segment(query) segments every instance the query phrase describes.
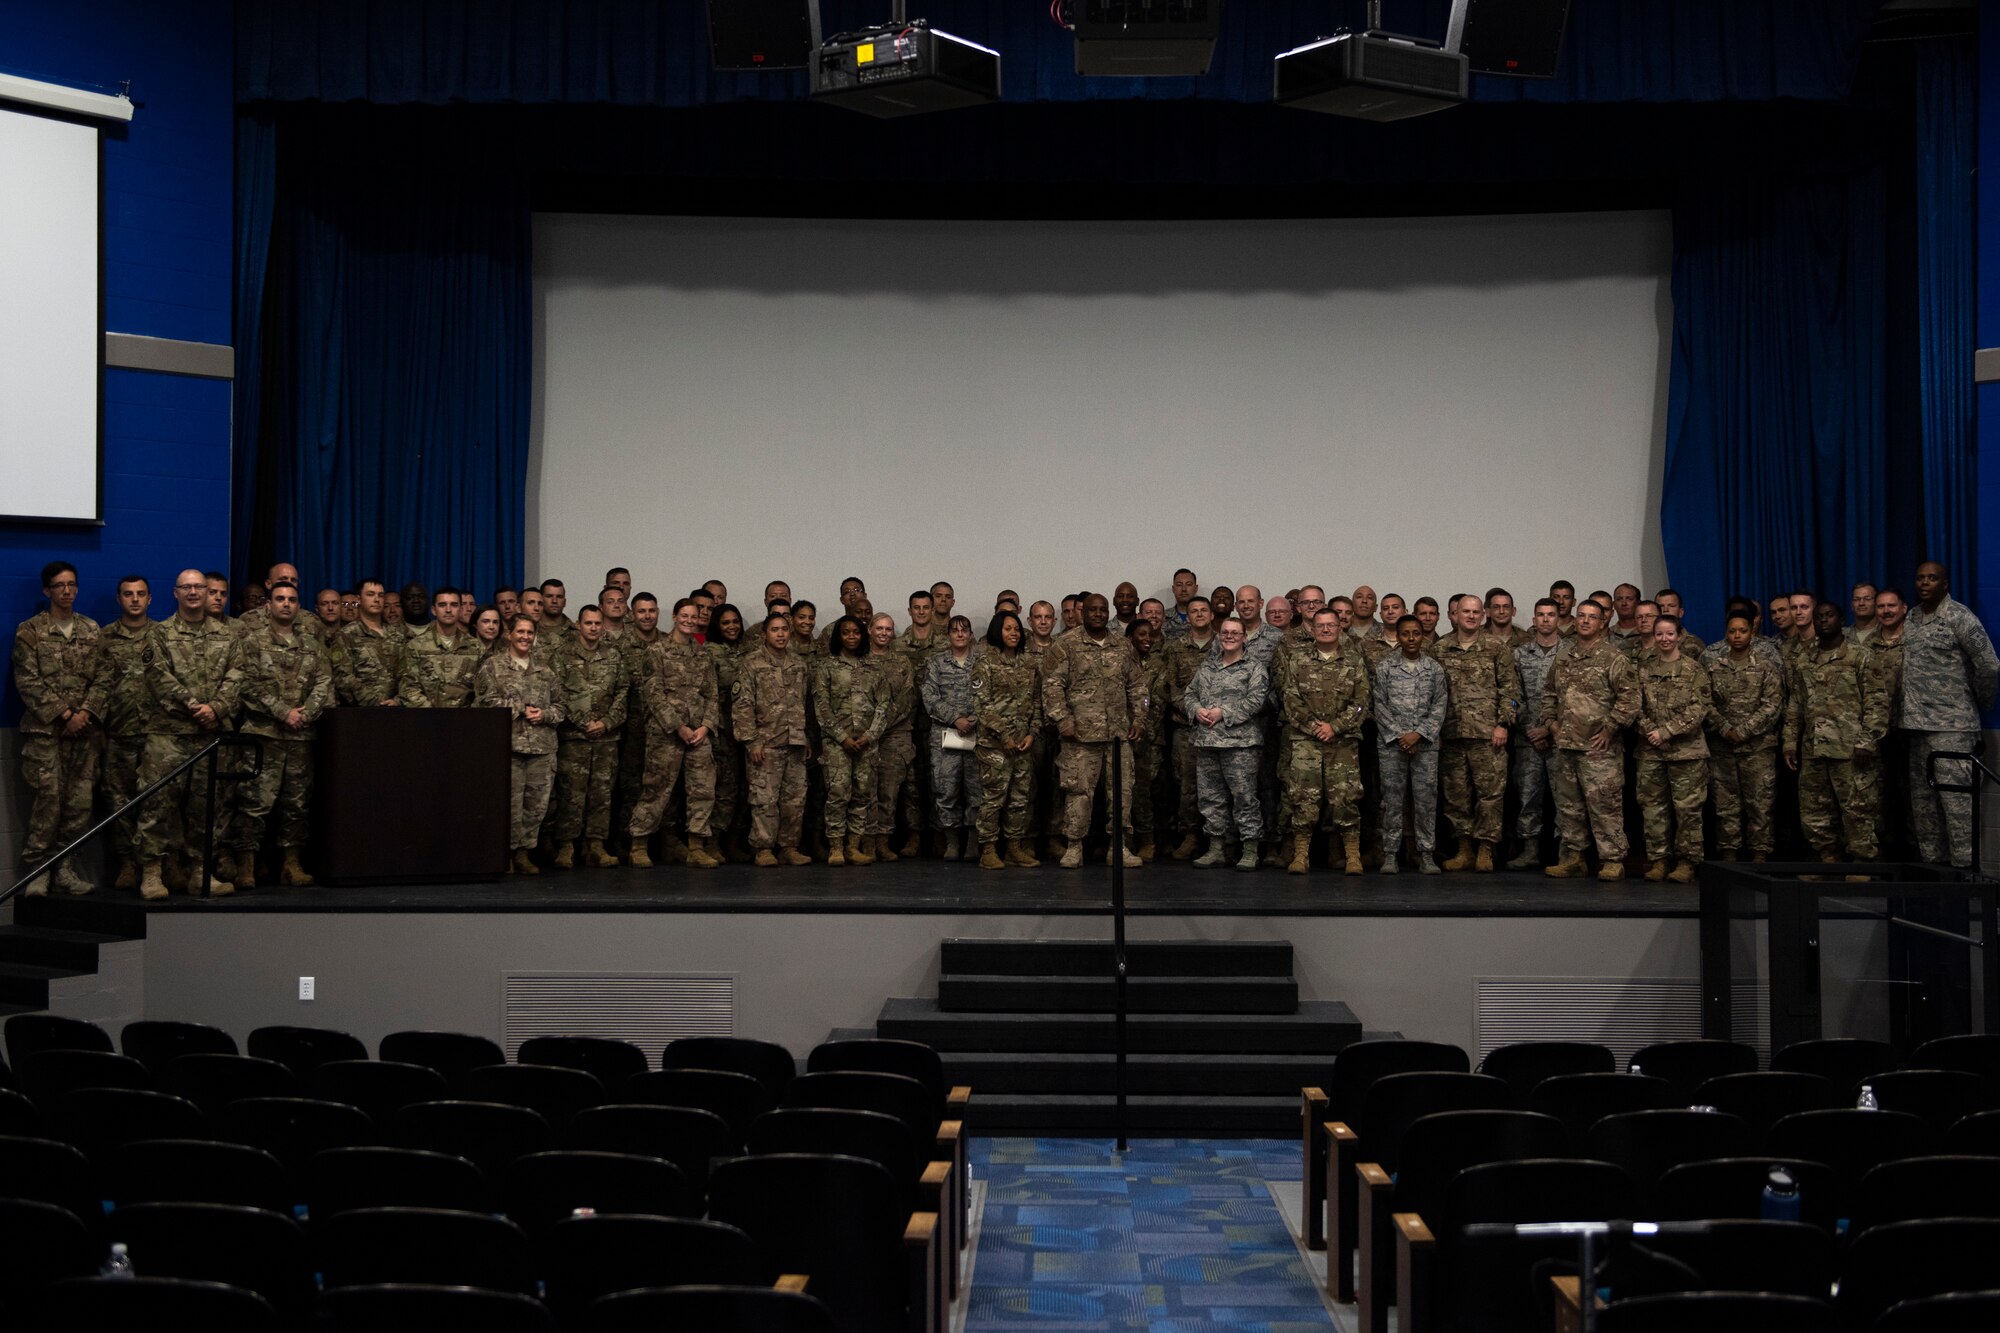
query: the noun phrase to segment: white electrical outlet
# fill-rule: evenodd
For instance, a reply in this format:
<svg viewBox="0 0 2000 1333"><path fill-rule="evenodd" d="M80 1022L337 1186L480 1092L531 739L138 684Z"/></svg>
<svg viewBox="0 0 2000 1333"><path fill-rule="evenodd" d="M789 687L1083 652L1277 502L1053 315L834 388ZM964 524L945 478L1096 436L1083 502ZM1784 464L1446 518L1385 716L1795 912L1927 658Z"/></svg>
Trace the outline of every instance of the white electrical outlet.
<svg viewBox="0 0 2000 1333"><path fill-rule="evenodd" d="M315 978L308 976L299 977L298 998L302 1001L312 1001L315 997Z"/></svg>

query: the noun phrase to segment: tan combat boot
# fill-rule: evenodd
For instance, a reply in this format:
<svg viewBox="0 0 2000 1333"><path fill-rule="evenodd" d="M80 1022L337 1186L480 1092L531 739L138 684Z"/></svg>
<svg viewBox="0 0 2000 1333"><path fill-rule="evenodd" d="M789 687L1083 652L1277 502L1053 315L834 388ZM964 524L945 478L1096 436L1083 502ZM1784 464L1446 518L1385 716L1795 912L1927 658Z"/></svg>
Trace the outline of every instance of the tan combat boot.
<svg viewBox="0 0 2000 1333"><path fill-rule="evenodd" d="M537 875L541 872L533 861L527 848L516 848L512 854L512 869L514 874L521 875Z"/></svg>
<svg viewBox="0 0 2000 1333"><path fill-rule="evenodd" d="M647 845L647 839L636 837L632 839L628 853L628 863L635 868L652 868L654 864L651 858Z"/></svg>
<svg viewBox="0 0 2000 1333"><path fill-rule="evenodd" d="M1036 868L1041 864L1033 853L1031 842L1025 839L1013 839L1008 842L1005 860L1010 865L1026 868Z"/></svg>
<svg viewBox="0 0 2000 1333"><path fill-rule="evenodd" d="M801 853L797 847L785 847L779 854L781 860L784 864L792 866L801 866L813 863L811 857Z"/></svg>
<svg viewBox="0 0 2000 1333"><path fill-rule="evenodd" d="M121 890L130 890L137 887L139 880L139 869L135 862L127 859L120 864L114 883L115 888Z"/></svg>
<svg viewBox="0 0 2000 1333"><path fill-rule="evenodd" d="M596 839L586 840L582 863L588 868L605 868L617 865L618 861L606 851L602 840Z"/></svg>
<svg viewBox="0 0 2000 1333"><path fill-rule="evenodd" d="M863 866L872 865L876 859L868 846L872 840L865 835L850 834L847 840L847 859L850 865Z"/></svg>
<svg viewBox="0 0 2000 1333"><path fill-rule="evenodd" d="M301 863L299 848L285 848L284 858L280 876L282 885L297 887L308 887L314 884L314 878L306 872Z"/></svg>
<svg viewBox="0 0 2000 1333"><path fill-rule="evenodd" d="M1493 857L1493 844L1486 842L1478 842L1474 870L1478 873L1492 873L1495 869L1495 863Z"/></svg>
<svg viewBox="0 0 2000 1333"><path fill-rule="evenodd" d="M1695 863L1688 859L1682 858L1676 864L1674 868L1667 877L1671 882L1682 883L1692 882L1696 878L1697 872Z"/></svg>
<svg viewBox="0 0 2000 1333"><path fill-rule="evenodd" d="M1472 839L1461 836L1458 840L1458 852L1452 857L1442 862L1440 868L1448 872L1455 872L1467 870L1475 863L1475 851Z"/></svg>
<svg viewBox="0 0 2000 1333"><path fill-rule="evenodd" d="M1005 869L1005 863L998 854L996 843L988 841L981 844L981 852L978 863L980 869L993 870Z"/></svg>
<svg viewBox="0 0 2000 1333"><path fill-rule="evenodd" d="M1650 863L1644 875L1644 879L1650 882L1663 882L1667 877L1669 869L1669 863L1665 860L1657 860Z"/></svg>
<svg viewBox="0 0 2000 1333"><path fill-rule="evenodd" d="M685 864L692 868L715 868L722 863L710 853L706 845L706 840L699 838L689 840L685 857Z"/></svg>
<svg viewBox="0 0 2000 1333"><path fill-rule="evenodd" d="M902 846L897 849L897 856L905 858L913 858L921 855L921 834L916 830L912 829L908 833Z"/></svg>
<svg viewBox="0 0 2000 1333"><path fill-rule="evenodd" d="M142 898L148 901L155 901L167 898L170 892L162 877L160 862L146 862L141 876L139 888Z"/></svg>
<svg viewBox="0 0 2000 1333"><path fill-rule="evenodd" d="M1340 838L1345 850L1345 860L1344 871L1347 876L1360 876L1364 869L1360 833L1358 829L1349 829L1335 834Z"/></svg>
<svg viewBox="0 0 2000 1333"><path fill-rule="evenodd" d="M1544 868L1545 876L1559 879L1582 878L1588 875L1588 869L1581 853L1566 848L1561 851L1559 862Z"/></svg>
<svg viewBox="0 0 2000 1333"><path fill-rule="evenodd" d="M1194 857L1198 847L1198 839L1195 833L1189 832L1183 836L1181 841L1171 850L1170 855L1173 860L1185 861Z"/></svg>
<svg viewBox="0 0 2000 1333"><path fill-rule="evenodd" d="M1602 864L1597 875L1598 880L1602 882L1616 882L1625 879L1625 869L1623 861L1607 861Z"/></svg>
<svg viewBox="0 0 2000 1333"><path fill-rule="evenodd" d="M1309 871L1310 857L1311 835L1303 832L1294 832L1292 839L1292 854L1286 868L1289 874L1305 874Z"/></svg>
<svg viewBox="0 0 2000 1333"><path fill-rule="evenodd" d="M54 886L58 891L71 896L84 896L94 891L95 886L78 872L73 859L64 862L54 874Z"/></svg>
<svg viewBox="0 0 2000 1333"><path fill-rule="evenodd" d="M1071 869L1080 868L1082 862L1083 844L1080 839L1066 845L1059 862L1060 868Z"/></svg>
<svg viewBox="0 0 2000 1333"><path fill-rule="evenodd" d="M871 836L872 848L876 860L885 863L893 862L900 859L899 855L891 846L891 836L887 834L877 834Z"/></svg>
<svg viewBox="0 0 2000 1333"><path fill-rule="evenodd" d="M575 860L573 840L563 840L557 845L552 862L554 868L564 870L574 869Z"/></svg>
<svg viewBox="0 0 2000 1333"><path fill-rule="evenodd" d="M840 841L837 839L832 841L827 857L826 862L829 866L842 867L847 865L844 848Z"/></svg>
<svg viewBox="0 0 2000 1333"><path fill-rule="evenodd" d="M680 838L670 832L662 836L662 852L661 863L666 864L679 864L685 862L688 848L686 843Z"/></svg>
<svg viewBox="0 0 2000 1333"><path fill-rule="evenodd" d="M1157 856L1155 841L1152 835L1148 834L1141 837L1136 848L1136 852L1142 862L1149 863L1153 862Z"/></svg>
<svg viewBox="0 0 2000 1333"><path fill-rule="evenodd" d="M235 888L248 891L256 888L255 869L255 855L245 855L237 864L233 882Z"/></svg>
<svg viewBox="0 0 2000 1333"><path fill-rule="evenodd" d="M777 866L779 862L772 849L765 848L756 850L753 860L754 865L767 868Z"/></svg>

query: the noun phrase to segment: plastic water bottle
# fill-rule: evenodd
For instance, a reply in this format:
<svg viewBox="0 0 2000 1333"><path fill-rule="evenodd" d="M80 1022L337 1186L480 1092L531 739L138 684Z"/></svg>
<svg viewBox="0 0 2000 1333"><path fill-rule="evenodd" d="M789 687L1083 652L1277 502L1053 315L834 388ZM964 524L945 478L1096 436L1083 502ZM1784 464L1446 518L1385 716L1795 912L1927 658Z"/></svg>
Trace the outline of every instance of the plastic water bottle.
<svg viewBox="0 0 2000 1333"><path fill-rule="evenodd" d="M1687 1107L1690 1112L1711 1113L1717 1113L1719 1108L1711 1104L1692 1104Z"/></svg>
<svg viewBox="0 0 2000 1333"><path fill-rule="evenodd" d="M1796 1179L1784 1166L1775 1164L1770 1167L1762 1194L1760 1215L1764 1220L1799 1221L1801 1216L1801 1202Z"/></svg>
<svg viewBox="0 0 2000 1333"><path fill-rule="evenodd" d="M1875 1111L1880 1109L1872 1085L1863 1084L1860 1088L1856 1104L1857 1109L1868 1111Z"/></svg>
<svg viewBox="0 0 2000 1333"><path fill-rule="evenodd" d="M1643 1072L1640 1063L1636 1060L1630 1063L1628 1071L1631 1076L1642 1076Z"/></svg>
<svg viewBox="0 0 2000 1333"><path fill-rule="evenodd" d="M111 1244L109 1257L100 1271L100 1275L108 1278L125 1279L135 1278L136 1274L129 1257L127 1244L121 1242Z"/></svg>

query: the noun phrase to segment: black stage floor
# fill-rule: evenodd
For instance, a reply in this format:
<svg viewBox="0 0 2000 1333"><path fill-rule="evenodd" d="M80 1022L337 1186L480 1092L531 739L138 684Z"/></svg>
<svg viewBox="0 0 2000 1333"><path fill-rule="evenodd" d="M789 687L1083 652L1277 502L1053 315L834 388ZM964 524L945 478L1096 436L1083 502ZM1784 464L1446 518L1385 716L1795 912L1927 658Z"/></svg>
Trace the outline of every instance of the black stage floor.
<svg viewBox="0 0 2000 1333"><path fill-rule="evenodd" d="M1110 909L1110 870L1100 862L1069 872L1053 866L985 872L972 865L919 859L866 867L811 866L769 869L733 865L704 871L675 866L568 871L474 883L258 889L212 900L178 895L146 908L151 911L344 912L611 912L1103 915ZM1125 872L1128 913L1147 916L1695 917L1699 913L1695 885L1552 880L1538 873L1343 876L1318 869L1301 878L1271 868L1252 873L1167 862ZM99 891L92 900L139 904L136 894Z"/></svg>

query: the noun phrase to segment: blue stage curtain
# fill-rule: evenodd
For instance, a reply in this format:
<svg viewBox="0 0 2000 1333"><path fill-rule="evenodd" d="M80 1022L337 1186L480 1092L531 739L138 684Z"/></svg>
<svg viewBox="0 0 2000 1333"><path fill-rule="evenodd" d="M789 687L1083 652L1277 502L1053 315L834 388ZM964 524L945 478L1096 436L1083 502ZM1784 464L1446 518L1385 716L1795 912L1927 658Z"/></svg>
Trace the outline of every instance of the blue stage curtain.
<svg viewBox="0 0 2000 1333"><path fill-rule="evenodd" d="M230 547L233 574L239 578L250 572L243 566L251 557L262 448L264 308L266 276L277 187L276 126L270 113L239 114L236 127L234 335L235 365L233 417L232 494L234 498Z"/></svg>
<svg viewBox="0 0 2000 1333"><path fill-rule="evenodd" d="M1964 586L1970 587L1975 543L1974 330L1974 111L1977 95L1973 48L1969 40L1921 42L1917 55L1916 126L1916 271L1924 525L1923 558L1944 562Z"/></svg>
<svg viewBox="0 0 2000 1333"><path fill-rule="evenodd" d="M400 103L589 103L677 106L804 97L804 75L719 73L710 68L705 6L696 0L296 0L238 5L238 98L246 100ZM1883 0L1573 0L1557 77L1532 83L1478 75L1473 94L1477 100L1652 101L1839 99L1848 91L1863 25ZM1211 72L1187 79L1084 79L1075 74L1072 39L1037 0L949 0L928 8L919 0L910 9L939 27L1002 50L1003 90L1008 101L1177 100L1270 101L1272 56L1323 35L1365 27L1365 0L1228 0ZM1442 39L1450 0L1393 0L1384 21L1395 31ZM888 19L887 0L823 0L823 30L829 34Z"/></svg>

